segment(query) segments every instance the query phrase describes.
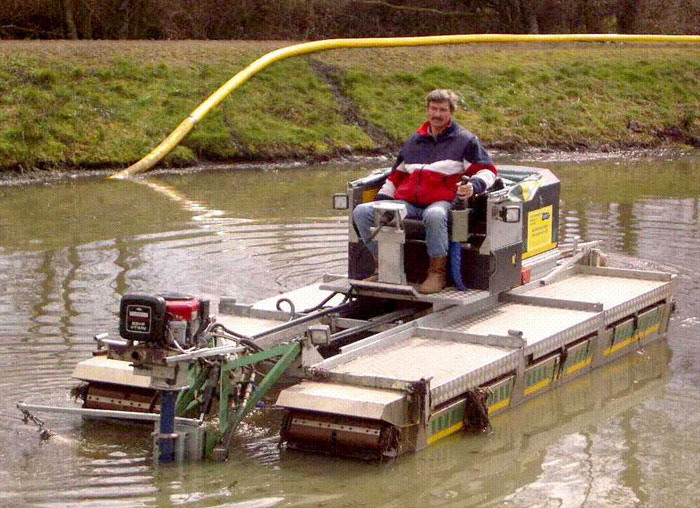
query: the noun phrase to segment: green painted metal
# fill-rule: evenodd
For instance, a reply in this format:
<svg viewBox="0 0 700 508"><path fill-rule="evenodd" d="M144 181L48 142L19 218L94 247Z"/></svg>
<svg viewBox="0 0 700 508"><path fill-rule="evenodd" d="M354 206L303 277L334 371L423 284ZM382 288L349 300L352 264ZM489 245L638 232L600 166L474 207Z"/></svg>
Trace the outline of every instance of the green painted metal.
<svg viewBox="0 0 700 508"><path fill-rule="evenodd" d="M639 314L637 332L641 333L645 332L651 328L655 325L659 323L661 314L661 308L662 307L658 306Z"/></svg>
<svg viewBox="0 0 700 508"><path fill-rule="evenodd" d="M208 379L210 367L196 364L189 368L188 377L188 387L179 393L176 404L176 415L180 416L184 416L202 402L197 398L203 389Z"/></svg>
<svg viewBox="0 0 700 508"><path fill-rule="evenodd" d="M233 433L236 427L274 385L299 355L301 351L301 346L299 342L293 342L235 360L223 367L221 379L224 379L230 370L263 361L276 356L282 356L263 379L258 386L254 388L245 405L236 409L227 409L220 411L220 427L223 437L222 442L225 449L229 448ZM229 397L231 392L231 387L229 386Z"/></svg>
<svg viewBox="0 0 700 508"><path fill-rule="evenodd" d="M437 434L463 421L464 417L465 402L464 401L454 406L448 410L433 416L430 421L430 436Z"/></svg>
<svg viewBox="0 0 700 508"><path fill-rule="evenodd" d="M551 377L551 370L549 365L544 365L527 371L526 378L526 384L528 387L536 384L546 378Z"/></svg>
<svg viewBox="0 0 700 508"><path fill-rule="evenodd" d="M227 435L240 421L244 414L240 415L234 424L230 415L231 398L234 392L234 388L228 378L230 372L240 368L261 362L280 355L284 358L291 352L296 352L294 359L300 350L300 346L296 343L292 343L238 358L221 365L221 372L219 380L219 428L222 435ZM280 365L281 360L270 371L264 379L264 383L272 374L277 372ZM285 365L281 372L275 377L274 382L288 366L289 365ZM259 386L257 390L261 390Z"/></svg>
<svg viewBox="0 0 700 508"><path fill-rule="evenodd" d="M617 344L633 337L635 330L634 319L629 319L615 326L613 341L614 344Z"/></svg>
<svg viewBox="0 0 700 508"><path fill-rule="evenodd" d="M292 349L296 349L300 352L300 345L297 343L291 343L282 345L256 353L241 357L226 363L226 368L230 370L258 363L277 356L283 356Z"/></svg>
<svg viewBox="0 0 700 508"><path fill-rule="evenodd" d="M571 367L580 363L592 356L593 351L591 345L591 341L589 340L569 348L566 360L562 369L564 372Z"/></svg>
<svg viewBox="0 0 700 508"><path fill-rule="evenodd" d="M486 406L489 407L499 403L510 398L512 394L512 390L515 379L514 375L507 378L487 386L485 388L487 392L487 397Z"/></svg>
<svg viewBox="0 0 700 508"><path fill-rule="evenodd" d="M551 381L554 376L555 370L559 363L559 356L555 356L543 361L529 368L525 371L526 387L526 395L528 389L537 387L541 383L543 383L548 380Z"/></svg>
<svg viewBox="0 0 700 508"><path fill-rule="evenodd" d="M210 457L215 447L224 440L228 448L234 430L251 409L255 406L274 385L285 371L300 354L301 346L297 341L214 365L196 363L191 366L188 375L190 387L180 392L176 405L176 415L183 416L200 407L205 402L203 396L207 390L216 387L218 391L218 426L216 419L209 423L215 423L205 432L204 445L205 456ZM236 386L230 374L239 369L266 361L276 357L280 357L261 382L252 392L245 405L231 408L232 398L235 394Z"/></svg>

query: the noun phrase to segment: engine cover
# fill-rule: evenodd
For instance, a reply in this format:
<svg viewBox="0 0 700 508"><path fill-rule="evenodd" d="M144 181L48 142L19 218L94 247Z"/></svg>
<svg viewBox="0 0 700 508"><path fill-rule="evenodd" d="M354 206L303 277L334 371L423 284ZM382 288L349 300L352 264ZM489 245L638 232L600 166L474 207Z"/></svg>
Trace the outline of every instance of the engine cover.
<svg viewBox="0 0 700 508"><path fill-rule="evenodd" d="M209 301L197 299L191 296L172 293L166 293L156 296L129 294L123 296L120 305L120 318L119 333L124 339L163 346L168 346L175 342L184 348L195 345L198 334L202 332L209 320Z"/></svg>
<svg viewBox="0 0 700 508"><path fill-rule="evenodd" d="M132 294L127 294L122 297L120 305L120 316L119 333L124 339L142 342L155 342L164 343L166 311L166 301L164 297Z"/></svg>

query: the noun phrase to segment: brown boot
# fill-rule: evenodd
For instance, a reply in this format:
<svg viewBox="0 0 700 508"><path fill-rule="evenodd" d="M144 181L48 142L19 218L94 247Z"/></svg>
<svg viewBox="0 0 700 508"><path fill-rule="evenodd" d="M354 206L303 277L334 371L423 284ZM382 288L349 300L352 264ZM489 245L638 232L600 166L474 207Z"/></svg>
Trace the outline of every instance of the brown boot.
<svg viewBox="0 0 700 508"><path fill-rule="evenodd" d="M430 294L439 292L446 287L446 278L447 256L436 258L430 258L430 262L426 279L417 289L421 294Z"/></svg>

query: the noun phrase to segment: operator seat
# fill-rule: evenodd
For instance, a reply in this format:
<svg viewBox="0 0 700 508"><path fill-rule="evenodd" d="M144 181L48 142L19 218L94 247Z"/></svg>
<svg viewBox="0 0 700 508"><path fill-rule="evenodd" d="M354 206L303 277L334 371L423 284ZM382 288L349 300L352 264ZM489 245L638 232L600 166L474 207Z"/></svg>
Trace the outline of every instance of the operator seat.
<svg viewBox="0 0 700 508"><path fill-rule="evenodd" d="M404 219L404 228L406 233L405 256L405 268L408 281L414 283L420 283L425 277L429 263L425 243L425 228L422 221L417 219ZM486 236L486 215L487 193L503 189L505 185L499 176L492 187L486 192L470 199L469 207L471 211L469 221L469 229L472 239L470 248L478 248ZM448 230L451 234L451 217L448 223Z"/></svg>
<svg viewBox="0 0 700 508"><path fill-rule="evenodd" d="M405 254L405 270L407 278L410 283L419 283L424 280L429 261L425 244L425 229L421 220L405 219L404 224L406 233ZM354 279L364 279L374 272L374 260L360 239L355 228L355 240L351 239L349 245L348 276ZM390 168L380 173L376 173L352 183L352 208L364 202L372 201L390 173ZM471 199L469 229L472 234L472 242L476 248L482 243L486 233L486 205L488 192ZM489 192L504 188L504 183L499 176Z"/></svg>

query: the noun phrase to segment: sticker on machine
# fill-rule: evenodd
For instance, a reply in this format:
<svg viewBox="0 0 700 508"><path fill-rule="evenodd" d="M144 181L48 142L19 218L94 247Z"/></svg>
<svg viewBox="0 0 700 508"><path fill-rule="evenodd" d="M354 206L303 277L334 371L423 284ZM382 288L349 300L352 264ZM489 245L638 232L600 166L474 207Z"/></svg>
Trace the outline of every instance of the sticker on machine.
<svg viewBox="0 0 700 508"><path fill-rule="evenodd" d="M126 315L127 319L126 326L127 331L141 333L149 333L151 326L151 307L140 305L127 305Z"/></svg>
<svg viewBox="0 0 700 508"><path fill-rule="evenodd" d="M525 258L538 254L554 247L553 236L553 207L551 205L528 212L527 229L527 249L523 256Z"/></svg>

